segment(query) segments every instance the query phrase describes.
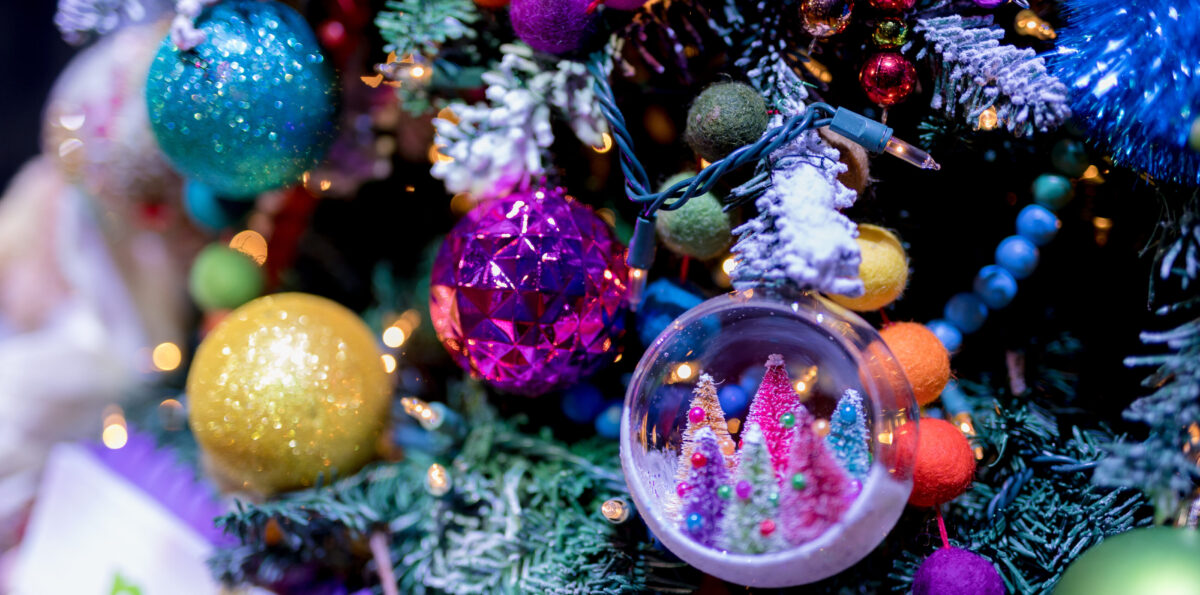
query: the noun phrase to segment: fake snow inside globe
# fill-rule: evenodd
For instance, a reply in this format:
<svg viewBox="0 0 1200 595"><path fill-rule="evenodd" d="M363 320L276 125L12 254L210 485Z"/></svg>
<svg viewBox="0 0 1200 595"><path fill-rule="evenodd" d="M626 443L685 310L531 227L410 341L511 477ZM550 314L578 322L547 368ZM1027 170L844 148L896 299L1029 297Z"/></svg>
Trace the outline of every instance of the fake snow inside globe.
<svg viewBox="0 0 1200 595"><path fill-rule="evenodd" d="M875 331L857 315L819 296L754 288L713 298L686 312L657 337L639 362L627 394L621 422L621 461L631 495L650 529L671 551L690 564L721 579L754 587L783 587L818 581L846 569L871 552L891 530L904 508L911 490L918 408L901 367Z"/></svg>

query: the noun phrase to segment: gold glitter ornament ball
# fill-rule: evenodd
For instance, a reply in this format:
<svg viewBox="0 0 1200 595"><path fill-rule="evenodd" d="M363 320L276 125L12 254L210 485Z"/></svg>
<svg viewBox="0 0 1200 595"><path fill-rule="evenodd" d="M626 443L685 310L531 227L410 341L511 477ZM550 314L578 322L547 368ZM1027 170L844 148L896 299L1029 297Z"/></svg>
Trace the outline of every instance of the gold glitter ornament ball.
<svg viewBox="0 0 1200 595"><path fill-rule="evenodd" d="M285 293L258 298L233 311L209 333L198 349L188 377L189 421L211 472L228 487L265 495L313 485L319 474L350 475L373 458L390 409L391 386L374 336L356 314L325 298L299 293Z"/></svg>

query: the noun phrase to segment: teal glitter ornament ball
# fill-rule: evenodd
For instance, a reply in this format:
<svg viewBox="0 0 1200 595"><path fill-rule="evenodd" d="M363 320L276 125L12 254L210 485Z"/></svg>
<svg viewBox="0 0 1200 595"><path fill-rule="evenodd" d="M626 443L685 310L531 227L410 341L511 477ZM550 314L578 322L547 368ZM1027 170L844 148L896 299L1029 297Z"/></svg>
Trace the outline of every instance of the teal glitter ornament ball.
<svg viewBox="0 0 1200 595"><path fill-rule="evenodd" d="M1053 591L1055 595L1200 595L1200 530L1166 527L1148 527L1134 530L1111 537L1087 551L1070 565Z"/></svg>
<svg viewBox="0 0 1200 595"><path fill-rule="evenodd" d="M335 80L318 47L317 40L305 20L291 8L274 1L226 0L206 10L196 24L208 39L189 52L179 50L168 35L151 64L146 89L151 124L160 147L179 171L205 184L222 196L245 197L292 183L319 162L333 138L335 117Z"/></svg>

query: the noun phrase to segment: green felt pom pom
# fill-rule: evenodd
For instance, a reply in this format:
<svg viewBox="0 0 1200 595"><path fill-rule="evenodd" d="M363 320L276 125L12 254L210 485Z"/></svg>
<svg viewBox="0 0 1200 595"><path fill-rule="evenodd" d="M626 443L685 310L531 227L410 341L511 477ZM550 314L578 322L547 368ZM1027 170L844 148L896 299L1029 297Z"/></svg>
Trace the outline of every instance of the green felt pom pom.
<svg viewBox="0 0 1200 595"><path fill-rule="evenodd" d="M747 84L733 82L713 84L700 94L688 112L685 138L696 153L711 162L721 159L740 147L756 142L766 130L769 118L765 101L757 91Z"/></svg>
<svg viewBox="0 0 1200 595"><path fill-rule="evenodd" d="M691 198L682 208L671 211L659 211L656 226L659 237L671 251L682 256L688 256L702 260L712 258L723 254L731 239L732 223L729 214L723 211L720 202L710 193ZM669 179L662 185L661 191L694 175L690 173L681 173Z"/></svg>
<svg viewBox="0 0 1200 595"><path fill-rule="evenodd" d="M205 310L233 309L259 296L263 289L264 281L261 269L250 257L225 245L213 243L204 248L195 259L190 272L189 281L190 294L199 307Z"/></svg>

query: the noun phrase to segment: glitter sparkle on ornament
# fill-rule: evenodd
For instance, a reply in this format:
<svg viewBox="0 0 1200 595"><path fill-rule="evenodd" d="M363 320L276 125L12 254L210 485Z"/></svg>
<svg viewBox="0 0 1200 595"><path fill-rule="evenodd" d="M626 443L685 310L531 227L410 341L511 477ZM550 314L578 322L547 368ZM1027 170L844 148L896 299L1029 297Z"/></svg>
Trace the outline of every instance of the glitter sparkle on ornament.
<svg viewBox="0 0 1200 595"><path fill-rule="evenodd" d="M589 209L565 197L558 189L516 193L481 204L461 220L447 236L434 263L431 285L431 314L439 339L459 364L502 391L534 396L574 383L613 360L623 328L628 270L624 260L625 249L616 240L608 225Z"/></svg>
<svg viewBox="0 0 1200 595"><path fill-rule="evenodd" d="M180 51L169 36L164 39L150 68L146 89L151 125L162 149L180 172L213 188L220 195L246 198L296 181L320 160L333 138L335 107L335 78L320 51L315 36L300 13L278 2L227 0L208 9L196 22L208 39L190 51Z"/></svg>

